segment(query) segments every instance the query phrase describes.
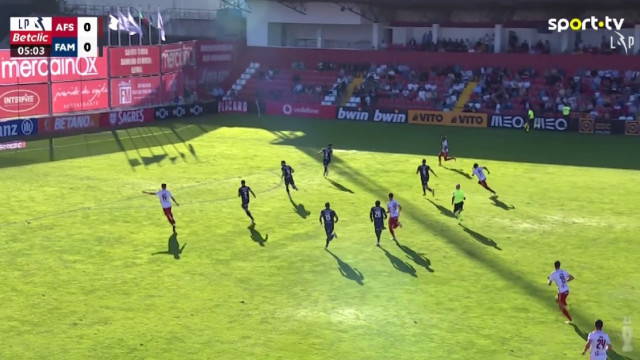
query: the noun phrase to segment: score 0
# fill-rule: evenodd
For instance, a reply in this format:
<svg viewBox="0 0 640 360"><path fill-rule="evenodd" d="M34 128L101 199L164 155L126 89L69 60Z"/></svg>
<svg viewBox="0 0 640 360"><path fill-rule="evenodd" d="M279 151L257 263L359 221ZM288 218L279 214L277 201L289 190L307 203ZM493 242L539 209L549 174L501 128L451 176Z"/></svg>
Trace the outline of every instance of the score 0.
<svg viewBox="0 0 640 360"><path fill-rule="evenodd" d="M77 20L77 57L98 57L99 53L98 48L98 35L100 31L98 19L97 17L79 17Z"/></svg>

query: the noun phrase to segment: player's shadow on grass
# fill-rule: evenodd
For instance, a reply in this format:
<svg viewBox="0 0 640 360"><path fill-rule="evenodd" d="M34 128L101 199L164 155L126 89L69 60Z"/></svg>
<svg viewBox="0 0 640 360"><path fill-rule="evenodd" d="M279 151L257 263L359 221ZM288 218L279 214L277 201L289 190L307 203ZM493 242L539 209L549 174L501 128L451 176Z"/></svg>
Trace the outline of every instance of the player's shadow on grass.
<svg viewBox="0 0 640 360"><path fill-rule="evenodd" d="M328 182L332 184L335 188L341 191L346 192L353 194L354 194L354 191L333 180L329 179L327 179Z"/></svg>
<svg viewBox="0 0 640 360"><path fill-rule="evenodd" d="M420 254L416 252L412 249L406 245L401 244L396 240L396 244L407 256L409 258L420 267L424 267L427 271L431 272L435 272L431 267L431 262L424 254Z"/></svg>
<svg viewBox="0 0 640 360"><path fill-rule="evenodd" d="M362 273L356 268L352 268L349 264L345 262L336 255L329 250L325 248L325 251L329 253L337 262L339 266L339 270L342 276L350 280L354 281L360 285L363 286L364 277Z"/></svg>
<svg viewBox="0 0 640 360"><path fill-rule="evenodd" d="M452 211L443 206L436 203L430 199L427 199L427 202L428 201L432 204L440 211L442 215L453 218L455 218L455 217Z"/></svg>
<svg viewBox="0 0 640 360"><path fill-rule="evenodd" d="M385 254L395 269L399 271L410 275L414 277L417 277L416 269L410 264L395 256L385 249L381 247L379 247Z"/></svg>
<svg viewBox="0 0 640 360"><path fill-rule="evenodd" d="M268 239L268 234L267 234L263 237L261 233L255 229L255 225L250 225L248 228L250 232L251 239L255 242L259 244L260 246L264 247Z"/></svg>
<svg viewBox="0 0 640 360"><path fill-rule="evenodd" d="M614 360L633 360L630 358L616 353L613 349L607 352L607 359ZM586 342L588 338L588 333L582 331L577 325L573 324L571 324L571 325L576 333L577 334ZM593 347L596 344L592 344Z"/></svg>
<svg viewBox="0 0 640 360"><path fill-rule="evenodd" d="M472 230L461 224L460 225L464 231L470 235L477 241L483 244L484 245L496 248L498 250L502 250L495 241L483 235Z"/></svg>
<svg viewBox="0 0 640 360"><path fill-rule="evenodd" d="M301 218L306 219L311 213L305 209L304 205L300 203L300 204L295 203L295 202L291 196L289 196L290 201L293 206L294 210Z"/></svg>
<svg viewBox="0 0 640 360"><path fill-rule="evenodd" d="M508 205L505 203L499 200L497 196L494 195L489 198L492 200L494 206L498 207L504 210L511 210L516 208L512 205Z"/></svg>
<svg viewBox="0 0 640 360"><path fill-rule="evenodd" d="M443 168L456 173L468 179L472 179L472 176L469 174L465 172L461 169L456 169L450 168L443 166Z"/></svg>
<svg viewBox="0 0 640 360"><path fill-rule="evenodd" d="M177 238L177 234L175 233L169 238L168 243L168 250L166 251L153 253L152 255L165 254L173 255L175 260L179 260L182 253L186 245L186 243L182 245L182 247L181 248Z"/></svg>

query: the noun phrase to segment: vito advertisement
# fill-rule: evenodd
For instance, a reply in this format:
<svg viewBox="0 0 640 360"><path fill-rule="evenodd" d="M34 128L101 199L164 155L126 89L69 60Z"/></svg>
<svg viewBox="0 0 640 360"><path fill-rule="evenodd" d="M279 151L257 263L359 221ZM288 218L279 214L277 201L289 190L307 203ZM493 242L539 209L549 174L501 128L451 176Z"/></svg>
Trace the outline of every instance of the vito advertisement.
<svg viewBox="0 0 640 360"><path fill-rule="evenodd" d="M49 115L49 88L48 84L27 84L23 85L18 85L0 86L0 119L18 118L40 116L45 115Z"/></svg>
<svg viewBox="0 0 640 360"><path fill-rule="evenodd" d="M115 79L111 79L110 83L111 91L111 105L113 108L122 107L133 107L154 105L158 105L160 101L161 80L160 76L153 76L151 77L136 77Z"/></svg>
<svg viewBox="0 0 640 360"><path fill-rule="evenodd" d="M331 106L316 104L301 104L281 102L266 102L266 113L269 115L278 115L308 118L334 119L336 108L335 106Z"/></svg>
<svg viewBox="0 0 640 360"><path fill-rule="evenodd" d="M434 111L412 110L408 110L408 122L411 124L434 125L464 127L473 127L480 128L487 127L487 114L481 113L471 113L449 112Z"/></svg>
<svg viewBox="0 0 640 360"><path fill-rule="evenodd" d="M108 79L101 80L77 81L72 82L56 83L51 83L52 105L52 110L53 114L61 114L84 111L97 110L106 110L109 105Z"/></svg>
<svg viewBox="0 0 640 360"><path fill-rule="evenodd" d="M107 78L107 57L97 58L10 58L10 50L0 50L0 85L36 83L44 83L50 80L54 82L63 81L85 80L94 79L102 79ZM51 79L48 78L51 73Z"/></svg>
<svg viewBox="0 0 640 360"><path fill-rule="evenodd" d="M110 58L110 77L125 77L133 75L141 76L144 75L155 75L160 73L160 46L129 46L125 47L112 47L108 49Z"/></svg>
<svg viewBox="0 0 640 360"><path fill-rule="evenodd" d="M147 108L143 109L128 110L108 112L100 114L100 128L109 128L132 127L140 126L152 123L154 120L154 115L155 113L153 108Z"/></svg>
<svg viewBox="0 0 640 360"><path fill-rule="evenodd" d="M81 115L74 115L62 117L43 118L39 119L39 132L42 133L77 132L82 132L88 130L100 128L100 114L83 114Z"/></svg>

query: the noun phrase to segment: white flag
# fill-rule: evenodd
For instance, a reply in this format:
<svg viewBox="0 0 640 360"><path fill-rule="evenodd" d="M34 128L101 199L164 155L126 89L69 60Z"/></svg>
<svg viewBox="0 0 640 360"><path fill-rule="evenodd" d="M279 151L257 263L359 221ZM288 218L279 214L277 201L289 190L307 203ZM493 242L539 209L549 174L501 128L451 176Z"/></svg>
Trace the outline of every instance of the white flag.
<svg viewBox="0 0 640 360"><path fill-rule="evenodd" d="M163 22L159 9L158 8L157 19L157 28L159 29L160 37L162 41L166 41L164 25Z"/></svg>
<svg viewBox="0 0 640 360"><path fill-rule="evenodd" d="M119 26L119 20L113 14L109 14L109 29L114 31L118 31L122 29L122 26Z"/></svg>
<svg viewBox="0 0 640 360"><path fill-rule="evenodd" d="M118 20L121 26L121 30L123 30L129 32L129 35L133 35L136 33L135 32L129 23L127 17L118 10Z"/></svg>
<svg viewBox="0 0 640 360"><path fill-rule="evenodd" d="M128 11L127 20L129 22L130 26L130 35L135 34L137 34L142 35L142 31L141 29L133 17L131 13L129 8L126 10Z"/></svg>

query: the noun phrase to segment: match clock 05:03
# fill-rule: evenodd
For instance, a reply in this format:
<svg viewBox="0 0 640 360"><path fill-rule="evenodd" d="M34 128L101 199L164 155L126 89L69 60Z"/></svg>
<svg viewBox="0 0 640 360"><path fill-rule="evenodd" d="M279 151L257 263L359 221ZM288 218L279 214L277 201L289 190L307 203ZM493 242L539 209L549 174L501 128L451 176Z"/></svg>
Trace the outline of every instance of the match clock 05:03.
<svg viewBox="0 0 640 360"><path fill-rule="evenodd" d="M11 45L11 57L48 57L51 52L51 47L48 45Z"/></svg>

